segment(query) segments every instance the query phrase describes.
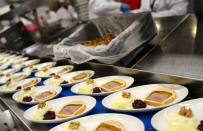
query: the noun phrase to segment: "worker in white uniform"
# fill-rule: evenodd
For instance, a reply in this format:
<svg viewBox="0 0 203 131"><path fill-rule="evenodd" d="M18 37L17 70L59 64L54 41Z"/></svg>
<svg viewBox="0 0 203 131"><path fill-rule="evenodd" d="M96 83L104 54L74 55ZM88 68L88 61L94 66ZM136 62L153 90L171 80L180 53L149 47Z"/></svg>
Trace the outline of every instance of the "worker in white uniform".
<svg viewBox="0 0 203 131"><path fill-rule="evenodd" d="M141 0L141 6L139 9L133 10L129 10L126 8L124 8L121 6L125 3L119 2L114 1L116 0L90 0L88 5L89 11L89 17L90 19L94 18L98 18L98 17L110 15L121 14L123 13L122 10L124 9L124 14L126 12L136 13L150 11L152 12L152 16L155 17L161 17L179 15L183 15L189 12L188 9L189 3L188 1L190 0Z"/></svg>
<svg viewBox="0 0 203 131"><path fill-rule="evenodd" d="M55 12L49 9L47 9L44 14L43 16L45 20L49 26L56 25L58 24L58 18Z"/></svg>
<svg viewBox="0 0 203 131"><path fill-rule="evenodd" d="M77 14L72 6L68 4L65 0L60 0L60 4L61 6L57 11L56 13L59 20L62 28L70 27L72 26L74 21L76 21L77 17Z"/></svg>

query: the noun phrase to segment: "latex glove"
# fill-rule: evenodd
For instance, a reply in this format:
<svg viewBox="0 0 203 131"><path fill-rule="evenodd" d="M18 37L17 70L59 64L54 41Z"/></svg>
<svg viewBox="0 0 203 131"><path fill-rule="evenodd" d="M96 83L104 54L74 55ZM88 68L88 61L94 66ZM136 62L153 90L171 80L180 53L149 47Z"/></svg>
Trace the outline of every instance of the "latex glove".
<svg viewBox="0 0 203 131"><path fill-rule="evenodd" d="M131 10L129 5L124 3L122 3L121 6L121 11L125 13L130 12L130 10Z"/></svg>

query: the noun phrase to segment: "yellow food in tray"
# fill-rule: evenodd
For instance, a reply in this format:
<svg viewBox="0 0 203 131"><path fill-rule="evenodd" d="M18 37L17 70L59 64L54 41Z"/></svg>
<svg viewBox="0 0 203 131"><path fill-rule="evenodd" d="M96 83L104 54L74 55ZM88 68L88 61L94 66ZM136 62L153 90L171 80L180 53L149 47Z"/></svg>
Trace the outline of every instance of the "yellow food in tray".
<svg viewBox="0 0 203 131"><path fill-rule="evenodd" d="M110 33L106 33L103 37L99 38L99 37L94 38L90 40L85 41L83 44L83 45L91 47L95 47L101 45L108 45L111 41L111 40L115 38L115 36L114 35Z"/></svg>
<svg viewBox="0 0 203 131"><path fill-rule="evenodd" d="M166 121L168 122L168 126L163 130L165 131L198 131L197 129L198 123L199 125L199 120L194 117L191 109L186 109L186 107L181 107L180 111L178 112L174 112L170 114L166 113L165 116Z"/></svg>

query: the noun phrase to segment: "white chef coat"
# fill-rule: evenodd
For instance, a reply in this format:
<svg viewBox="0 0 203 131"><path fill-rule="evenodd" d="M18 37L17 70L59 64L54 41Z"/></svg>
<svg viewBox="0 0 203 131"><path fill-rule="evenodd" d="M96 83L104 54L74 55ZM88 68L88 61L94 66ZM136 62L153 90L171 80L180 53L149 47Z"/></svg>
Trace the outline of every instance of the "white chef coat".
<svg viewBox="0 0 203 131"><path fill-rule="evenodd" d="M72 24L73 24L71 20L73 17L77 19L77 14L74 10L72 6L69 5L68 8L68 10L63 7L62 7L59 9L58 9L56 13L58 18L61 22L61 26L64 28L72 26Z"/></svg>
<svg viewBox="0 0 203 131"><path fill-rule="evenodd" d="M50 25L53 25L58 23L58 18L55 12L50 10L48 14L46 13L44 13L44 18L46 22Z"/></svg>
<svg viewBox="0 0 203 131"><path fill-rule="evenodd" d="M103 16L113 15L117 14L121 14L122 12L120 11L121 5L121 3L120 2L116 2L113 0L90 0L88 4L89 16L90 19L97 18Z"/></svg>
<svg viewBox="0 0 203 131"><path fill-rule="evenodd" d="M135 13L150 11L152 12L153 17L161 17L179 15L181 15L191 12L187 10L188 2L190 0L141 0L141 5L140 9L134 10L130 12ZM109 15L116 14L120 14L120 3L116 2L114 2L114 0L90 0L89 3L89 17L90 19L94 18L98 18L100 16L105 16L101 14L104 14ZM109 9L109 8L113 8L111 9L115 12L113 13L111 13ZM116 3L116 6L115 4Z"/></svg>

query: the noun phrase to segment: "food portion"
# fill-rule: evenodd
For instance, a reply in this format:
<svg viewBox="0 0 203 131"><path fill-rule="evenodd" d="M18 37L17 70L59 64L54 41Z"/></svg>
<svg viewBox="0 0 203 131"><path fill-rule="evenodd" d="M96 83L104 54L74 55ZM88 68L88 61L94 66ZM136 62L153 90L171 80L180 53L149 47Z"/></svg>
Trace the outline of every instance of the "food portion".
<svg viewBox="0 0 203 131"><path fill-rule="evenodd" d="M38 94L38 92L35 88L27 87L23 89L22 93L17 96L17 99L18 101L29 102L33 101L33 97L37 94Z"/></svg>
<svg viewBox="0 0 203 131"><path fill-rule="evenodd" d="M69 123L64 125L63 130L61 131L89 131L85 128L87 127L85 127L78 121L72 121Z"/></svg>
<svg viewBox="0 0 203 131"><path fill-rule="evenodd" d="M21 85L22 88L24 88L36 85L39 81L37 78L36 79L32 79L29 81Z"/></svg>
<svg viewBox="0 0 203 131"><path fill-rule="evenodd" d="M114 79L114 80L109 81L102 85L101 86L101 90L104 92L110 92L124 88L126 86L126 82L122 80L118 79Z"/></svg>
<svg viewBox="0 0 203 131"><path fill-rule="evenodd" d="M201 124L197 118L195 118L193 113L191 109L189 107L188 109L184 106L180 108L179 112L173 112L169 114L167 113L165 114L165 118L168 124L168 126L163 130L166 131L202 131L200 130L199 130L199 126L197 126Z"/></svg>
<svg viewBox="0 0 203 131"><path fill-rule="evenodd" d="M82 87L78 89L78 93L89 94L95 93L110 92L118 90L125 87L126 85L125 81L119 79L115 79L107 82L101 85L100 83L100 85L93 80L94 79L88 79L90 80L86 80L86 82L82 84Z"/></svg>
<svg viewBox="0 0 203 131"><path fill-rule="evenodd" d="M117 109L135 109L142 108L146 108L146 106L147 106L145 102L140 99L136 98L132 93L128 92L123 92L119 94L116 97L115 101L112 105L112 108Z"/></svg>
<svg viewBox="0 0 203 131"><path fill-rule="evenodd" d="M154 90L146 96L145 101L148 105L155 106L162 106L170 103L176 99L176 93L173 89L169 88L159 88Z"/></svg>
<svg viewBox="0 0 203 131"><path fill-rule="evenodd" d="M43 70L37 73L37 76L40 77L48 77L53 73L49 70L51 69L45 68Z"/></svg>
<svg viewBox="0 0 203 131"><path fill-rule="evenodd" d="M70 82L66 80L64 80L61 76L57 75L54 75L51 79L50 77L50 82L49 80L48 85L54 85L67 84Z"/></svg>
<svg viewBox="0 0 203 131"><path fill-rule="evenodd" d="M86 108L85 102L84 104L82 101L73 101L71 102L64 106L63 105L62 109L55 115L60 118L65 118L75 116L82 113Z"/></svg>
<svg viewBox="0 0 203 131"><path fill-rule="evenodd" d="M17 88L17 83L16 82L12 82L11 79L9 79L4 86L3 85L0 89L1 92L6 92L22 89L18 87Z"/></svg>
<svg viewBox="0 0 203 131"><path fill-rule="evenodd" d="M71 78L71 82L76 83L74 82L79 82L83 80L88 79L91 75L91 73L87 72L83 72L81 73L80 73L76 75Z"/></svg>
<svg viewBox="0 0 203 131"><path fill-rule="evenodd" d="M101 45L108 45L111 41L111 40L115 38L115 36L114 35L110 33L106 33L104 36L99 38L99 37L94 38L86 41L82 44L89 47L95 47Z"/></svg>
<svg viewBox="0 0 203 131"><path fill-rule="evenodd" d="M23 71L27 72L40 71L48 69L54 66L56 64L54 62L50 62L48 63L44 63L35 65L31 65L23 70Z"/></svg>
<svg viewBox="0 0 203 131"><path fill-rule="evenodd" d="M56 118L56 115L54 109L50 106L44 102L40 102L37 107L37 109L35 113L30 116L30 119L35 120L52 120Z"/></svg>
<svg viewBox="0 0 203 131"><path fill-rule="evenodd" d="M126 131L126 130L123 124L117 121L113 120L109 120L104 122L103 122L98 125L93 131Z"/></svg>
<svg viewBox="0 0 203 131"><path fill-rule="evenodd" d="M53 68L48 68L50 69L46 68L45 68L41 71L36 74L36 76L41 77L48 77L54 75L61 75L69 71L70 71L71 68L69 67L65 67L60 69L60 67L55 67Z"/></svg>
<svg viewBox="0 0 203 131"><path fill-rule="evenodd" d="M100 90L96 92L100 93L101 91L97 84L93 79L88 79L90 80L86 80L85 83L83 83L82 87L78 89L78 93L90 94L91 93L97 93L95 92L96 90L94 89L98 87L99 89L97 90Z"/></svg>
<svg viewBox="0 0 203 131"><path fill-rule="evenodd" d="M50 91L45 91L35 96L34 100L37 101L44 101L49 99L53 97L57 94L57 92L53 90L48 90Z"/></svg>

